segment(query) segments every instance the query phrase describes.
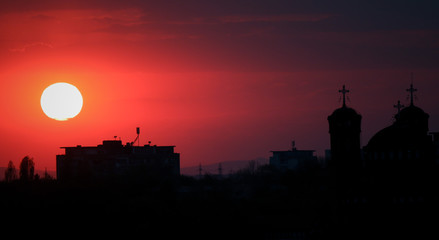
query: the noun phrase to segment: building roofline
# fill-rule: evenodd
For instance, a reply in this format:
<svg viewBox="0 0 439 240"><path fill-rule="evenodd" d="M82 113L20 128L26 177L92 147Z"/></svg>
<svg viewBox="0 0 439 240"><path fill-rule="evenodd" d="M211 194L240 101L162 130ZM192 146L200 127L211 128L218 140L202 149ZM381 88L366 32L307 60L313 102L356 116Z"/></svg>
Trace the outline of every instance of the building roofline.
<svg viewBox="0 0 439 240"><path fill-rule="evenodd" d="M84 146L80 145L67 147L66 146L62 147L60 147L60 149L75 148L95 148L100 146L104 146L101 144L100 145L94 146ZM174 148L177 146L173 145L166 146L150 145L145 145L141 146L130 146L130 147L135 148L139 148L148 147L146 146L151 147L174 147ZM126 145L121 145L124 147L126 147Z"/></svg>
<svg viewBox="0 0 439 240"><path fill-rule="evenodd" d="M275 152L288 152L303 151L314 152L317 150L299 150L295 149L297 150L292 151L294 150L279 151L269 151L274 153Z"/></svg>

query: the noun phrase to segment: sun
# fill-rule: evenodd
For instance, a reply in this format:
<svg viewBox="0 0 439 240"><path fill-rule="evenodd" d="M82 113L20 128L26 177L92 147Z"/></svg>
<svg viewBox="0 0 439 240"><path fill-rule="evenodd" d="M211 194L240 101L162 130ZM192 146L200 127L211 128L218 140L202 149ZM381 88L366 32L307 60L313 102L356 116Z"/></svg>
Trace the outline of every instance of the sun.
<svg viewBox="0 0 439 240"><path fill-rule="evenodd" d="M83 104L83 100L82 96L80 92L75 86L68 83L63 82L59 82L49 86L43 91L40 102L43 112L50 118L60 121L65 121L69 119L74 117L79 114L82 108Z"/></svg>

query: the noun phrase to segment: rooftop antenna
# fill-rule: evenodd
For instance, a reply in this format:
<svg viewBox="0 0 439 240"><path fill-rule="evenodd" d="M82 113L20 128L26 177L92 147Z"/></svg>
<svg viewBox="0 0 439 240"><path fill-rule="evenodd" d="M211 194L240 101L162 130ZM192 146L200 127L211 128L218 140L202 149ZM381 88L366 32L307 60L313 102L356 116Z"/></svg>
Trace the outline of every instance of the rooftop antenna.
<svg viewBox="0 0 439 240"><path fill-rule="evenodd" d="M218 168L218 174L220 178L222 175L222 168L221 163L219 163Z"/></svg>
<svg viewBox="0 0 439 240"><path fill-rule="evenodd" d="M140 145L140 127L137 127L136 129L137 137L137 141L139 147Z"/></svg>
<svg viewBox="0 0 439 240"><path fill-rule="evenodd" d="M199 172L199 179L201 179L202 175L202 166L200 162L198 170Z"/></svg>
<svg viewBox="0 0 439 240"><path fill-rule="evenodd" d="M138 127L137 126L136 131L137 135L134 141L132 142L131 143L132 147L137 140L138 146L140 146L140 128Z"/></svg>
<svg viewBox="0 0 439 240"><path fill-rule="evenodd" d="M293 139L292 144L292 149L293 151L296 150L295 142Z"/></svg>

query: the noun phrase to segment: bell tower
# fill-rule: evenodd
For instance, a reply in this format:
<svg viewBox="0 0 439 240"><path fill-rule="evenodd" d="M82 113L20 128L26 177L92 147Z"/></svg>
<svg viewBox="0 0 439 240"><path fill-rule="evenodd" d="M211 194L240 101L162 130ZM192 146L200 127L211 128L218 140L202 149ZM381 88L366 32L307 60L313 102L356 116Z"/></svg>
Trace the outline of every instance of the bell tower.
<svg viewBox="0 0 439 240"><path fill-rule="evenodd" d="M334 166L337 170L337 174L344 172L349 172L361 166L360 145L361 121L362 116L353 109L346 106L346 93L350 92L348 91L343 84L343 88L339 91L343 96L343 103L342 107L337 109L328 117L330 138L331 154L331 160L330 165Z"/></svg>

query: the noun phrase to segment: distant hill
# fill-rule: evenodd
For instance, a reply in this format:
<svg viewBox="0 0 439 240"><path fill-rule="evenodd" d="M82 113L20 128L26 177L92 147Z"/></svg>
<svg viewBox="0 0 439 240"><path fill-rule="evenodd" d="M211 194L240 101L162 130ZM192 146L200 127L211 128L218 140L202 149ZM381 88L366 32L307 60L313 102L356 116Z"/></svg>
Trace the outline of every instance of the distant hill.
<svg viewBox="0 0 439 240"><path fill-rule="evenodd" d="M0 167L0 181L3 181L4 179L4 172L5 174L6 167ZM38 168L35 172L35 174L37 174L41 177L43 177L45 172L45 170L38 170ZM52 176L54 178L56 178L56 171L52 171L48 170L48 174ZM17 177L19 177L19 169L15 169L17 170Z"/></svg>
<svg viewBox="0 0 439 240"><path fill-rule="evenodd" d="M243 160L227 161L211 164L205 165L201 164L202 170L202 174L218 174L218 170L219 164L221 164L222 172L222 174L226 174L225 175L233 173L237 171L245 168L249 166L249 162L254 161L255 161L258 166L268 164L268 159L262 158L255 158L257 159L247 160ZM191 176L195 176L199 174L199 165L194 166L186 167L180 169L180 174L183 175Z"/></svg>

